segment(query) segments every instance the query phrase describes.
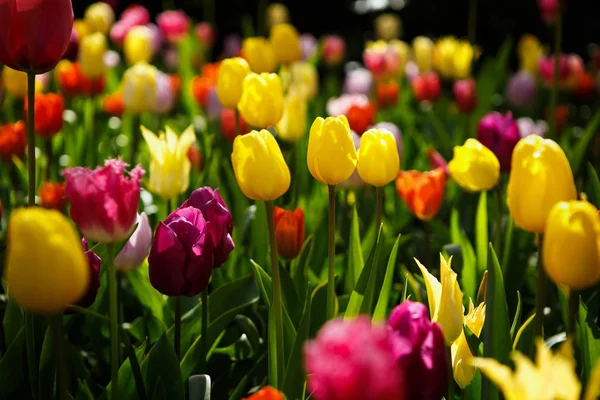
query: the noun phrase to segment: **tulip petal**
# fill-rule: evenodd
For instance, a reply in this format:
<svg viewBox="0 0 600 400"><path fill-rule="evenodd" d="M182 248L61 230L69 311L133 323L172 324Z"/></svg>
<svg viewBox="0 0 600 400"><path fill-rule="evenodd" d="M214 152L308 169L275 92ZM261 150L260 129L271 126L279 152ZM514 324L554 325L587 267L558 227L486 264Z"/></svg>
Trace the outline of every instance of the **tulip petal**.
<svg viewBox="0 0 600 400"><path fill-rule="evenodd" d="M436 314L437 310L440 305L440 301L442 296L442 285L438 279L434 276L428 272L427 268L420 263L420 261L415 258L417 264L422 273L425 282L427 293L428 303L429 301L430 316L433 321L433 316Z"/></svg>

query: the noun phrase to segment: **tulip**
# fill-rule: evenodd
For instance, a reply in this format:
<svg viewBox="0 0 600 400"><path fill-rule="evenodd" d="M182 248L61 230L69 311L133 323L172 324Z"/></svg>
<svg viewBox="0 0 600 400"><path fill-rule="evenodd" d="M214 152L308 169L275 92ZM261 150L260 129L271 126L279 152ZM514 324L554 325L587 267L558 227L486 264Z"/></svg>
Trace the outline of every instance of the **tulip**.
<svg viewBox="0 0 600 400"><path fill-rule="evenodd" d="M127 271L132 270L140 266L149 255L152 238L152 232L147 215L143 212L137 215L137 227L133 233L129 238L122 249L114 260L114 265L117 270Z"/></svg>
<svg viewBox="0 0 600 400"><path fill-rule="evenodd" d="M366 67L372 72L375 77L385 78L386 77L393 77L398 71L400 64L400 56L395 50L385 42L381 41L368 43L363 54L363 60Z"/></svg>
<svg viewBox="0 0 600 400"><path fill-rule="evenodd" d="M289 20L289 11L285 5L280 3L272 3L267 7L266 12L267 21L266 22L266 27L270 30L279 24L286 24ZM257 29L261 29L264 27L260 27Z"/></svg>
<svg viewBox="0 0 600 400"><path fill-rule="evenodd" d="M74 31L75 29L78 40L80 40L86 36L92 33L92 28L90 24L86 21L82 19L75 19L73 25L73 29Z"/></svg>
<svg viewBox="0 0 600 400"><path fill-rule="evenodd" d="M378 82L376 89L377 97L377 101L380 107L385 108L393 106L397 104L399 93L399 85L397 81L392 80L388 82Z"/></svg>
<svg viewBox="0 0 600 400"><path fill-rule="evenodd" d="M365 182L361 178L357 170L355 170L351 176L340 184L340 187L345 188L349 188L356 189L364 186ZM360 143L361 137L353 131L351 131L351 134L357 155L360 148Z"/></svg>
<svg viewBox="0 0 600 400"><path fill-rule="evenodd" d="M2 83L7 93L16 98L21 99L25 98L27 94L27 74L20 71L14 70L7 66L5 66L2 71Z"/></svg>
<svg viewBox="0 0 600 400"><path fill-rule="evenodd" d="M472 381L475 376L476 370L471 364L473 359L473 355L468 345L464 331L462 331L459 337L451 346L451 350L453 373L454 379L462 389L466 388ZM464 323L476 337L480 337L486 315L486 307L485 303L481 303L476 309L470 300L468 315L464 318Z"/></svg>
<svg viewBox="0 0 600 400"><path fill-rule="evenodd" d="M359 317L350 321L339 319L327 322L319 332L316 338L307 343L304 348L305 368L308 375L308 390L316 400L347 400L386 399L405 400L405 383L403 377L404 371L398 366L394 352L409 346L406 342L392 333L383 325L372 325L368 317Z"/></svg>
<svg viewBox="0 0 600 400"><path fill-rule="evenodd" d="M580 399L581 387L576 370L576 362L573 356L573 349L570 341L566 341L554 355L541 339L536 342L536 355L535 364L519 351L514 351L511 357L515 366L514 372L508 367L491 358L474 358L471 363L475 367L495 385L499 388L506 400L537 399L553 399L576 400Z"/></svg>
<svg viewBox="0 0 600 400"><path fill-rule="evenodd" d="M513 154L512 161L512 166L507 189L507 204L510 212L516 224L523 229L532 232L540 233L544 232L548 215L555 204L561 201L575 200L577 196L573 175L566 155L557 143L549 139L544 139L534 134L519 141Z"/></svg>
<svg viewBox="0 0 600 400"><path fill-rule="evenodd" d="M318 117L311 126L308 145L307 162L309 170L312 176L319 181L328 185L336 185L346 180L352 175L356 168L358 157L352 138L349 124L347 119L343 115L338 117L329 117L325 119Z"/></svg>
<svg viewBox="0 0 600 400"><path fill-rule="evenodd" d="M585 100L592 96L594 92L595 88L595 80L593 76L589 72L584 72L575 78L574 86L573 90L575 95L578 100Z"/></svg>
<svg viewBox="0 0 600 400"><path fill-rule="evenodd" d="M271 201L281 197L290 187L290 172L275 138L266 129L260 131L253 131L245 135L235 137L233 145L233 152L231 156L234 171L239 187L246 196L253 200Z"/></svg>
<svg viewBox="0 0 600 400"><path fill-rule="evenodd" d="M189 178L191 167L191 163L187 157L187 153L190 147L196 140L194 129L191 124L179 138L170 127L166 126L166 134L160 131L158 136L143 126L141 127L141 131L150 151L151 156L149 185L151 190L167 200L173 199L180 194L186 191L189 186Z"/></svg>
<svg viewBox="0 0 600 400"><path fill-rule="evenodd" d="M6 262L4 272L10 298L26 310L47 314L59 314L70 304L76 303L84 294L88 287L90 280L89 268L77 233L67 218L58 211L33 207L26 209L17 209L13 211L9 221Z"/></svg>
<svg viewBox="0 0 600 400"><path fill-rule="evenodd" d="M538 62L538 67L540 76L543 82L548 86L552 85L554 73L555 61L554 56L540 58ZM570 75L570 71L569 60L568 56L564 54L560 54L559 58L558 81L559 85L564 86L566 83Z"/></svg>
<svg viewBox="0 0 600 400"><path fill-rule="evenodd" d="M407 300L393 309L387 321L388 328L396 335L405 340L409 345L409 350L400 352L397 356L397 361L404 373L405 391L405 399L418 400L439 400L446 393L448 378L446 348L443 334L438 324L430 322L427 309L423 304Z"/></svg>
<svg viewBox="0 0 600 400"><path fill-rule="evenodd" d="M100 33L96 32L83 38L80 45L79 62L83 74L89 78L96 78L104 74L105 69L104 56L107 50L107 46L106 37Z"/></svg>
<svg viewBox="0 0 600 400"><path fill-rule="evenodd" d="M311 62L300 61L291 65L291 78L290 87L293 87L297 90L301 91L308 101L315 98L318 93L319 85L319 76L316 68Z"/></svg>
<svg viewBox="0 0 600 400"><path fill-rule="evenodd" d="M560 12L561 6L558 2L562 0L537 0L538 6L540 11L540 15L543 21L547 24L551 25L555 23L557 18L557 14ZM563 6L564 8L564 2L562 2Z"/></svg>
<svg viewBox="0 0 600 400"><path fill-rule="evenodd" d="M128 65L134 65L140 62L148 62L152 59L154 47L153 42L154 39L152 31L148 26L136 26L131 29L125 38L124 43L124 48L123 48Z"/></svg>
<svg viewBox="0 0 600 400"><path fill-rule="evenodd" d="M351 129L361 135L374 123L376 114L376 106L372 103L368 103L362 105L354 104L350 106L347 110L345 114Z"/></svg>
<svg viewBox="0 0 600 400"><path fill-rule="evenodd" d="M378 187L383 186L393 181L396 177L399 170L399 156L395 137L390 131L383 129L370 129L361 136L360 147L358 153L357 170L362 180L371 185Z"/></svg>
<svg viewBox="0 0 600 400"><path fill-rule="evenodd" d="M537 85L535 76L530 73L525 71L521 71L511 77L506 88L506 96L509 103L513 106L519 108L526 108L532 106L537 92Z"/></svg>
<svg viewBox="0 0 600 400"><path fill-rule="evenodd" d="M422 36L418 36L413 40L412 44L414 53L415 61L419 69L419 72L424 73L429 72L432 68L434 45L433 41L426 37Z"/></svg>
<svg viewBox="0 0 600 400"><path fill-rule="evenodd" d="M126 165L122 160L113 160L106 160L104 167L99 167L94 170L81 167L68 168L62 171L66 181L66 192L67 198L71 204L70 215L84 235L91 240L104 243L116 243L128 238L135 224L138 209L141 177L145 172L140 165L130 171L127 178L123 176Z"/></svg>
<svg viewBox="0 0 600 400"><path fill-rule="evenodd" d="M281 392L274 388L270 386L266 386L250 395L251 396L241 399L244 400L284 400L284 396Z"/></svg>
<svg viewBox="0 0 600 400"><path fill-rule="evenodd" d="M395 14L389 13L385 13L376 18L375 23L375 28L376 34L379 39L389 41L400 37L401 29L401 22L399 17Z"/></svg>
<svg viewBox="0 0 600 400"><path fill-rule="evenodd" d="M64 101L63 97L61 95L52 93L46 94L36 94L34 103L35 111L35 130L38 135L44 139L50 139L62 129L63 123ZM27 115L29 106L26 99L25 104L25 112Z"/></svg>
<svg viewBox="0 0 600 400"><path fill-rule="evenodd" d="M307 101L301 91L291 89L285 98L283 116L277 125L277 132L279 137L284 141L293 143L301 139L304 134L306 129L307 111Z"/></svg>
<svg viewBox="0 0 600 400"><path fill-rule="evenodd" d="M326 65L330 67L334 67L338 65L342 62L345 57L346 49L346 45L343 38L339 36L335 35L328 35L322 38L322 56L324 61Z"/></svg>
<svg viewBox="0 0 600 400"><path fill-rule="evenodd" d="M363 108L369 105L369 99L367 96L360 94L344 94L337 98L333 98L329 99L327 103L326 108L328 115L334 117L347 114L351 106L356 106L362 109Z"/></svg>
<svg viewBox="0 0 600 400"><path fill-rule="evenodd" d="M230 34L225 37L223 41L223 54L224 58L230 58L239 56L241 51L241 44L242 44L240 36L236 34Z"/></svg>
<svg viewBox="0 0 600 400"><path fill-rule="evenodd" d="M123 12L119 21L113 25L110 31L110 39L116 44L120 46L123 42L128 33L133 27L141 25L146 25L150 23L150 13L146 8L140 5L132 5Z"/></svg>
<svg viewBox="0 0 600 400"><path fill-rule="evenodd" d="M216 33L215 30L211 24L207 22L201 22L195 25L194 30L197 38L202 45L204 49L211 49L214 45Z"/></svg>
<svg viewBox="0 0 600 400"><path fill-rule="evenodd" d="M426 221L431 219L437 214L442 203L445 189L446 175L443 168L437 168L429 172L409 171L400 171L396 179L396 188L399 195L405 201L407 206L411 212L420 219Z"/></svg>
<svg viewBox="0 0 600 400"><path fill-rule="evenodd" d="M157 71L156 80L156 101L153 108L153 111L160 114L166 114L170 112L173 108L175 104L176 100L176 94L174 86L173 81L170 76L160 71Z"/></svg>
<svg viewBox="0 0 600 400"><path fill-rule="evenodd" d="M547 132L549 127L547 122L543 120L535 121L527 117L523 117L516 120L519 127L519 132L521 139L530 135L536 135L544 137Z"/></svg>
<svg viewBox="0 0 600 400"><path fill-rule="evenodd" d="M440 253L440 273L441 277L440 281L428 272L427 268L415 259L423 275L427 291L431 320L439 324L443 332L447 344L449 345L457 339L463 330L463 322L464 318L462 301L463 295L457 280L457 275L451 268L451 258L447 261Z"/></svg>
<svg viewBox="0 0 600 400"><path fill-rule="evenodd" d="M123 91L123 100L126 111L135 114L140 114L144 112L150 112L154 107L156 100L156 84L158 72L155 67L144 62L140 62L124 72L122 83Z"/></svg>
<svg viewBox="0 0 600 400"><path fill-rule="evenodd" d="M15 123L9 123L5 125L0 125L0 157L6 164L12 164L13 157L17 157L19 159L23 159L27 142L25 132L25 125L23 121L19 121Z"/></svg>
<svg viewBox="0 0 600 400"><path fill-rule="evenodd" d="M502 171L508 171L511 167L511 159L515 146L520 139L519 128L511 113L503 114L496 112L488 113L488 114L480 120L477 129L477 139L485 146L491 150L498 157Z"/></svg>
<svg viewBox="0 0 600 400"><path fill-rule="evenodd" d="M228 141L233 142L235 138L239 133L243 134L247 133L248 128L246 123L242 116L238 114L237 119L237 123L239 127L239 132L237 132L238 128L236 128L236 114L234 110L228 109L222 109L220 112L220 130L223 135Z"/></svg>
<svg viewBox="0 0 600 400"><path fill-rule="evenodd" d="M273 72L277 65L277 61L274 49L271 43L267 40L261 37L252 37L244 40L242 44L242 55L247 61L252 71L256 73L266 73Z"/></svg>
<svg viewBox="0 0 600 400"><path fill-rule="evenodd" d="M204 76L197 76L192 79L191 88L194 99L199 106L205 108L208 102L209 95L215 87L214 83L211 78ZM241 87L239 89L241 92Z"/></svg>
<svg viewBox="0 0 600 400"><path fill-rule="evenodd" d="M362 68L356 68L356 69L349 71L346 75L344 83L344 93L349 94L357 94L367 96L369 95L372 89L373 83L373 77L371 73L368 69Z"/></svg>
<svg viewBox="0 0 600 400"><path fill-rule="evenodd" d="M263 128L276 125L282 117L284 105L283 92L281 81L278 75L263 73L262 74L250 73L244 78L242 86L242 95L238 104L238 109L244 119L251 125L256 127Z"/></svg>
<svg viewBox="0 0 600 400"><path fill-rule="evenodd" d="M86 10L84 16L85 21L91 28L91 32L99 32L106 36L109 32L111 27L115 21L115 17L114 12L110 5L104 2L98 2L90 5Z"/></svg>
<svg viewBox="0 0 600 400"><path fill-rule="evenodd" d="M182 40L188 31L189 25L189 19L183 10L177 10L175 11L164 11L157 16L156 20L159 27L167 41L171 43L177 43Z"/></svg>
<svg viewBox="0 0 600 400"><path fill-rule="evenodd" d="M242 95L242 86L244 79L250 72L250 68L246 60L239 57L222 60L219 68L217 86L217 94L222 105L227 108L236 108Z"/></svg>
<svg viewBox="0 0 600 400"><path fill-rule="evenodd" d="M60 183L45 182L40 185L39 192L39 203L42 208L52 209L63 212L66 208L67 200L65 192L65 183Z"/></svg>
<svg viewBox="0 0 600 400"><path fill-rule="evenodd" d="M436 44L433 53L433 66L445 79L465 79L470 75L471 67L474 57L474 50L470 43L463 41L459 41L452 37L446 37L439 40Z"/></svg>
<svg viewBox="0 0 600 400"><path fill-rule="evenodd" d="M206 288L213 269L219 267L223 264L234 247L231 235L233 225L231 215L217 190L205 187L196 190L181 206L167 217L164 222L159 222L153 241L148 261L150 282L161 293L171 296L177 296L181 295L191 297L200 293Z"/></svg>
<svg viewBox="0 0 600 400"><path fill-rule="evenodd" d="M79 38L77 30L73 27L69 41L67 49L63 56L63 60L76 61L78 56L79 48Z"/></svg>
<svg viewBox="0 0 600 400"><path fill-rule="evenodd" d="M66 51L70 40L74 18L71 0L41 0L33 2L24 2L17 0L0 1L0 63L18 71L33 72L37 74L46 72L55 67Z"/></svg>
<svg viewBox="0 0 600 400"><path fill-rule="evenodd" d="M422 75L419 75L413 78L411 85L415 99L420 102L428 101L432 102L436 101L439 97L441 93L441 84L440 80L438 76L435 72L429 72Z"/></svg>
<svg viewBox="0 0 600 400"><path fill-rule="evenodd" d="M102 260L99 256L88 248L88 244L86 239L82 238L81 242L82 244L90 275L90 281L87 290L81 299L77 302L77 306L84 308L90 307L95 301L100 285L100 269Z"/></svg>
<svg viewBox="0 0 600 400"><path fill-rule="evenodd" d="M103 74L95 78L90 78L84 75L78 62L72 63L66 60L62 60L57 66L55 70L57 75L58 84L62 92L66 95L72 97L80 95L92 97L104 92L105 86L105 80Z"/></svg>
<svg viewBox="0 0 600 400"><path fill-rule="evenodd" d="M591 204L586 201L559 201L551 210L548 216L544 233L543 250L544 267L548 275L555 283L566 286L574 290L581 290L595 285L600 279L600 220L597 209Z"/></svg>
<svg viewBox="0 0 600 400"><path fill-rule="evenodd" d="M102 104L102 108L105 113L112 116L121 117L125 110L123 100L123 96L121 92L117 92L112 94L107 95L103 100Z"/></svg>
<svg viewBox="0 0 600 400"><path fill-rule="evenodd" d="M269 40L274 51L277 62L281 64L289 64L302 59L302 52L299 35L296 29L291 24L281 23L283 24L278 24L272 27Z"/></svg>
<svg viewBox="0 0 600 400"><path fill-rule="evenodd" d="M472 79L467 79L454 82L453 89L454 97L460 112L467 114L471 114L476 108L478 103L476 87L476 82Z"/></svg>
<svg viewBox="0 0 600 400"><path fill-rule="evenodd" d="M316 54L318 46L318 42L314 35L309 33L305 33L300 36L300 40L302 52L302 60L308 60L312 58Z"/></svg>
<svg viewBox="0 0 600 400"><path fill-rule="evenodd" d="M449 171L452 177L463 189L473 192L489 190L497 184L500 176L500 164L494 153L475 139L468 139L463 146L456 146L454 149L454 156L448 165Z"/></svg>
<svg viewBox="0 0 600 400"><path fill-rule="evenodd" d="M305 237L304 212L299 206L293 211L288 211L279 207L275 207L274 212L274 220L277 249L278 254L286 260L292 260L298 256L304 243Z"/></svg>
<svg viewBox="0 0 600 400"><path fill-rule="evenodd" d="M529 34L525 34L520 39L517 46L517 50L520 61L520 71L530 73L528 74L535 75L538 71L538 61L543 56L544 52L542 45L536 37Z"/></svg>
<svg viewBox="0 0 600 400"><path fill-rule="evenodd" d="M188 151L187 156L190 161L192 167L192 171L199 173L203 171L203 166L204 168L202 155L199 147L195 142Z"/></svg>

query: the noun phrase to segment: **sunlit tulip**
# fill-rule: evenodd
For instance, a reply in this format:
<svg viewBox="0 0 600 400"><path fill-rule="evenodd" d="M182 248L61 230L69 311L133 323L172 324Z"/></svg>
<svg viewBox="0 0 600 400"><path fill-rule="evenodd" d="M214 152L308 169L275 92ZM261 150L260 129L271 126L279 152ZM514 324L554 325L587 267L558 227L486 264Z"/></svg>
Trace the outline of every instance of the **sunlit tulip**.
<svg viewBox="0 0 600 400"><path fill-rule="evenodd" d="M441 206L444 196L446 180L446 174L443 168L438 168L427 172L414 171L400 171L396 179L396 188L399 195L405 202L410 211L420 219L426 221L432 219L438 212Z"/></svg>
<svg viewBox="0 0 600 400"><path fill-rule="evenodd" d="M65 185L66 184L62 183L45 182L40 185L39 190L39 205L44 208L57 210L62 212L66 209L67 200L65 192Z"/></svg>
<svg viewBox="0 0 600 400"><path fill-rule="evenodd" d="M106 37L98 31L85 37L81 41L79 55L79 64L84 75L90 78L95 78L103 74L105 70L104 57L107 50L107 44Z"/></svg>
<svg viewBox="0 0 600 400"><path fill-rule="evenodd" d="M57 314L63 311L68 305L76 303L84 294L90 282L90 274L82 246L76 231L67 218L58 211L33 207L13 210L9 221L7 253L4 273L10 298L26 310L48 314Z"/></svg>
<svg viewBox="0 0 600 400"><path fill-rule="evenodd" d="M26 144L25 125L23 121L19 121L15 123L9 123L4 125L0 125L0 157L6 164L13 164L12 158L16 157L19 159L23 159L25 152Z"/></svg>
<svg viewBox="0 0 600 400"><path fill-rule="evenodd" d="M135 230L129 238L119 253L114 260L114 265L116 269L126 271L134 269L140 266L149 255L152 238L152 230L147 216L144 212L138 214L136 222L137 226Z"/></svg>
<svg viewBox="0 0 600 400"><path fill-rule="evenodd" d="M142 126L141 128L142 134L148 146L151 155L149 184L150 190L156 193L165 199L169 200L186 191L189 186L189 179L191 167L191 163L187 157L187 152L196 139L194 128L190 125L179 138L169 126L165 128L166 133L160 132L158 136L149 130Z"/></svg>
<svg viewBox="0 0 600 400"><path fill-rule="evenodd" d="M474 378L476 373L476 369L471 364L473 357L465 336L464 329L457 340L452 343L451 349L453 372L454 379L463 390L470 384ZM485 303L481 303L476 309L474 306L471 300L468 313L463 322L476 337L480 337L486 317L486 307Z"/></svg>
<svg viewBox="0 0 600 400"><path fill-rule="evenodd" d="M412 44L415 60L421 74L422 73L428 72L432 69L433 58L434 44L432 40L426 37L422 36L418 36L413 40Z"/></svg>
<svg viewBox="0 0 600 400"><path fill-rule="evenodd" d="M303 93L298 90L291 90L286 96L284 102L284 113L277 125L277 129L278 137L287 142L296 142L305 134L307 122L307 111L308 105Z"/></svg>
<svg viewBox="0 0 600 400"><path fill-rule="evenodd" d="M395 137L391 132L384 129L370 129L361 136L360 147L358 153L357 170L362 180L371 185L379 187L391 182L395 179L399 170L399 156Z"/></svg>
<svg viewBox="0 0 600 400"><path fill-rule="evenodd" d="M575 290L581 290L595 285L600 279L600 217L596 208L588 201L559 201L551 210L548 216L544 233L543 250L543 265L548 275L555 283L566 286Z"/></svg>
<svg viewBox="0 0 600 400"><path fill-rule="evenodd" d="M250 68L246 60L240 57L224 59L220 64L216 89L219 100L224 107L229 108L236 108L242 95L242 84L245 78L250 72Z"/></svg>
<svg viewBox="0 0 600 400"><path fill-rule="evenodd" d="M264 128L276 125L282 117L284 105L283 91L281 81L278 75L264 73L260 74L250 73L244 80L242 86L242 95L238 104L238 109L241 114L248 124L258 128Z"/></svg>
<svg viewBox="0 0 600 400"><path fill-rule="evenodd" d="M273 72L277 65L277 61L274 49L269 41L261 37L251 37L244 40L242 44L242 55L248 62L252 71L256 73Z"/></svg>
<svg viewBox="0 0 600 400"><path fill-rule="evenodd" d="M500 164L494 153L475 139L467 139L463 146L455 146L453 159L448 164L449 171L452 177L460 186L466 190L474 192L489 190L496 185L500 176Z"/></svg>
<svg viewBox="0 0 600 400"><path fill-rule="evenodd" d="M290 172L275 138L266 129L260 131L253 131L249 133L235 138L231 158L235 175L239 186L243 193L252 200L271 201L281 197L290 187Z"/></svg>
<svg viewBox="0 0 600 400"><path fill-rule="evenodd" d="M154 47L153 44L153 35L151 29L147 26L136 26L131 29L125 38L123 48L126 60L129 65L133 65L139 62L148 62L152 59Z"/></svg>
<svg viewBox="0 0 600 400"><path fill-rule="evenodd" d="M299 207L294 210L286 210L279 207L275 207L274 212L274 217L275 233L278 253L283 259L292 260L298 256L304 243L305 237L304 211Z"/></svg>
<svg viewBox="0 0 600 400"><path fill-rule="evenodd" d="M161 13L156 17L157 24L168 42L172 43L176 43L182 40L188 32L189 24L189 19L183 10L178 10L174 11L170 10Z"/></svg>
<svg viewBox="0 0 600 400"><path fill-rule="evenodd" d="M345 116L329 117L325 119L318 117L313 123L310 129L307 158L308 169L313 177L323 183L330 185L336 185L348 179L355 171L358 157L351 134L350 128L347 120Z"/></svg>
<svg viewBox="0 0 600 400"><path fill-rule="evenodd" d="M519 132L519 128L511 113L508 113L504 115L498 112L491 112L481 119L477 127L477 138L481 143L492 151L498 158L502 171L509 171L511 167L511 158L515 147L520 138Z"/></svg>
<svg viewBox="0 0 600 400"><path fill-rule="evenodd" d="M532 135L520 140L515 148L512 158L512 165L507 190L507 202L509 210L516 224L525 230L538 233L544 232L548 215L555 204L561 201L575 200L577 196L573 175L566 155L557 143L549 139L544 139L536 135Z"/></svg>
<svg viewBox="0 0 600 400"><path fill-rule="evenodd" d="M137 64L125 71L122 81L123 99L125 110L131 113L136 114L152 111L156 101L156 85L158 70L153 66L143 62Z"/></svg>
<svg viewBox="0 0 600 400"><path fill-rule="evenodd" d="M277 62L281 64L290 64L301 59L302 57L302 50L300 46L300 38L298 32L292 25L283 23L275 25L271 28L270 37L269 39L275 55Z"/></svg>
<svg viewBox="0 0 600 400"><path fill-rule="evenodd" d="M7 93L16 98L22 99L26 97L27 93L27 74L23 72L12 69L6 65L2 71L2 83Z"/></svg>
<svg viewBox="0 0 600 400"><path fill-rule="evenodd" d="M115 17L114 12L110 5L104 2L98 2L90 5L86 10L83 18L90 27L92 32L101 32L104 36L108 34L112 25L115 21Z"/></svg>
<svg viewBox="0 0 600 400"><path fill-rule="evenodd" d="M34 106L35 110L35 132L44 139L50 139L62 129L63 125L64 100L61 95L55 93L41 94L35 94ZM25 102L25 112L27 116L29 105L27 99Z"/></svg>

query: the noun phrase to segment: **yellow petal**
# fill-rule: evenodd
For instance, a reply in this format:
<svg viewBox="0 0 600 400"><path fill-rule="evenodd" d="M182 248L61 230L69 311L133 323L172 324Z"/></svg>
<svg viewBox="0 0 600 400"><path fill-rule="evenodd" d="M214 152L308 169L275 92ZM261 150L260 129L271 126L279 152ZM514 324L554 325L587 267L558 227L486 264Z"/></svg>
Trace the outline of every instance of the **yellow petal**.
<svg viewBox="0 0 600 400"><path fill-rule="evenodd" d="M436 315L438 305L439 306L442 294L442 286L436 277L429 273L427 269L415 258L417 264L422 273L425 283L427 292L428 304L429 302L430 315L433 321L433 316Z"/></svg>

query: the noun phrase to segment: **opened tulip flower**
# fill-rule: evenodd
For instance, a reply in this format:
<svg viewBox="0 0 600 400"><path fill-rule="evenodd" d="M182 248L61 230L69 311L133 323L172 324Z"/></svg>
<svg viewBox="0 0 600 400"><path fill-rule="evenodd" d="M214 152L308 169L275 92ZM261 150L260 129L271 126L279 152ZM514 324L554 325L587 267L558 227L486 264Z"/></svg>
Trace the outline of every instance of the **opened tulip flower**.
<svg viewBox="0 0 600 400"><path fill-rule="evenodd" d="M63 126L64 98L59 94L52 93L44 94L35 94L34 108L35 106L35 132L44 139L49 139L56 135L61 130ZM29 105L27 99L25 102L25 113L27 114Z"/></svg>
<svg viewBox="0 0 600 400"><path fill-rule="evenodd" d="M242 94L242 84L245 78L250 72L250 68L246 60L240 57L224 59L220 64L216 89L219 100L224 107L236 109Z"/></svg>
<svg viewBox="0 0 600 400"><path fill-rule="evenodd" d="M468 139L463 146L456 146L454 149L454 156L448 165L449 171L453 179L464 189L473 192L489 190L496 185L500 176L500 164L494 153L475 139Z"/></svg>
<svg viewBox="0 0 600 400"><path fill-rule="evenodd" d="M68 305L77 303L85 293L90 282L90 270L80 240L75 229L66 217L58 211L33 207L26 209L17 209L12 212L9 222L7 254L4 273L10 298L26 310L47 314L60 314Z"/></svg>
<svg viewBox="0 0 600 400"><path fill-rule="evenodd" d="M402 197L410 211L421 220L427 221L434 217L438 212L441 206L444 196L446 180L446 174L444 168L440 167L428 172L422 172L413 170L409 171L400 171L396 179L396 188L400 197Z"/></svg>
<svg viewBox="0 0 600 400"><path fill-rule="evenodd" d="M465 334L463 330L457 340L452 343L451 349L453 372L454 379L463 390L471 383L475 376L476 370L471 363L474 357L467 342ZM486 308L485 303L481 303L476 309L471 301L470 301L468 314L465 318L464 323L476 337L480 337L486 314Z"/></svg>
<svg viewBox="0 0 600 400"><path fill-rule="evenodd" d="M544 139L536 135L531 135L520 140L514 150L511 171L507 188L507 205L516 225L530 232L543 233L546 227L546 221L551 209L560 201L576 200L577 193L573 176L567 157L559 145L550 139Z"/></svg>
<svg viewBox="0 0 600 400"><path fill-rule="evenodd" d="M457 275L451 268L452 257L447 262L442 254L440 254L440 271L441 279L439 280L432 275L418 260L415 260L420 269L424 279L427 291L427 295L432 322L439 324L443 332L447 344L449 345L457 339L463 330L464 313L463 310L463 294L459 286L457 279Z"/></svg>
<svg viewBox="0 0 600 400"><path fill-rule="evenodd" d="M277 245L277 252L283 259L292 260L298 256L304 243L305 237L304 212L299 206L294 211L284 209L279 207L275 207L274 212L274 217L275 233Z"/></svg>
<svg viewBox="0 0 600 400"><path fill-rule="evenodd" d="M126 60L129 65L134 65L140 62L150 62L153 55L153 41L154 39L152 31L148 26L136 26L131 29L125 38L123 48Z"/></svg>
<svg viewBox="0 0 600 400"><path fill-rule="evenodd" d="M247 61L252 71L256 73L269 73L274 71L277 65L277 61L274 49L269 41L261 37L252 37L245 39L242 43L242 55Z"/></svg>
<svg viewBox="0 0 600 400"><path fill-rule="evenodd" d="M362 180L371 185L378 187L383 186L393 181L396 177L398 173L400 160L399 161L398 150L395 137L390 131L383 129L370 129L361 136L360 147L358 153L357 170Z"/></svg>
<svg viewBox="0 0 600 400"><path fill-rule="evenodd" d="M250 73L244 78L242 86L242 95L238 104L238 109L242 116L248 124L258 128L265 128L276 125L282 117L284 104L283 91L281 80L278 75L264 73L260 74Z"/></svg>
<svg viewBox="0 0 600 400"><path fill-rule="evenodd" d="M319 181L328 185L336 185L348 179L354 172L356 168L358 157L351 134L350 127L345 116L339 116L337 117L329 117L325 119L318 117L311 126L308 146L307 159L308 168L312 176Z"/></svg>
<svg viewBox="0 0 600 400"><path fill-rule="evenodd" d="M97 2L90 5L86 10L84 16L84 20L90 27L92 32L99 32L106 36L109 32L111 27L115 21L115 15L111 6L104 2Z"/></svg>
<svg viewBox="0 0 600 400"><path fill-rule="evenodd" d="M279 198L290 188L290 172L275 138L268 130L254 131L235 138L231 158L235 175L240 188L247 197L253 200L270 201Z"/></svg>
<svg viewBox="0 0 600 400"><path fill-rule="evenodd" d="M150 247L152 242L152 230L149 223L148 217L144 212L138 214L136 222L137 226L135 230L129 238L120 252L115 258L114 265L116 269L126 271L134 269L140 266L148 256L150 251Z"/></svg>
<svg viewBox="0 0 600 400"><path fill-rule="evenodd" d="M293 89L289 91L284 100L284 113L277 125L277 129L278 137L287 142L295 143L305 134L306 129L307 111L308 105L305 96L301 91Z"/></svg>
<svg viewBox="0 0 600 400"><path fill-rule="evenodd" d="M0 159L9 164L12 164L12 158L16 156L19 160L24 158L26 144L25 125L23 121L17 121L19 122L0 125Z"/></svg>
<svg viewBox="0 0 600 400"><path fill-rule="evenodd" d="M123 94L123 102L126 111L135 114L152 111L155 105L157 92L156 85L158 71L155 67L143 62L141 62L128 69L124 74L122 82Z"/></svg>
<svg viewBox="0 0 600 400"><path fill-rule="evenodd" d="M48 71L55 67L66 51L69 44L74 18L71 0L41 0L35 1L5 0L0 3L0 64L4 64L13 69L40 74Z"/></svg>
<svg viewBox="0 0 600 400"><path fill-rule="evenodd" d="M278 24L272 27L269 40L270 40L276 59L279 64L290 64L301 59L302 57L302 50L300 44L300 38L296 29L291 24L281 23L283 24Z"/></svg>
<svg viewBox="0 0 600 400"><path fill-rule="evenodd" d="M77 303L76 305L83 308L86 308L92 305L95 301L100 285L100 269L102 261L99 256L88 248L88 241L83 237L81 241L89 270L90 278L90 282L85 293Z"/></svg>
<svg viewBox="0 0 600 400"><path fill-rule="evenodd" d="M503 114L497 112L493 112L488 114L480 120L477 129L477 138L481 143L492 151L498 158L502 171L509 171L511 167L511 159L515 146L520 138L518 126L511 113Z"/></svg>
<svg viewBox="0 0 600 400"><path fill-rule="evenodd" d="M66 192L67 198L71 204L70 215L84 235L91 240L104 243L116 243L126 239L130 234L135 224L139 202L140 190L140 180L145 171L139 165L126 174L129 176L123 176L126 165L122 160L105 160L105 167L99 167L94 170L81 167L68 168L63 171L66 181Z"/></svg>
<svg viewBox="0 0 600 400"><path fill-rule="evenodd" d="M147 144L151 154L150 173L150 190L158 194L165 199L169 200L184 192L189 186L189 180L191 164L187 156L187 152L196 139L194 128L191 124L179 138L169 126L165 128L166 133L160 132L158 136L144 127L141 127L142 134Z"/></svg>
<svg viewBox="0 0 600 400"><path fill-rule="evenodd" d="M551 210L547 219L543 244L543 264L547 274L555 283L566 286L574 290L581 290L595 285L600 279L600 217L597 210L593 205L586 201L571 200L558 202Z"/></svg>

